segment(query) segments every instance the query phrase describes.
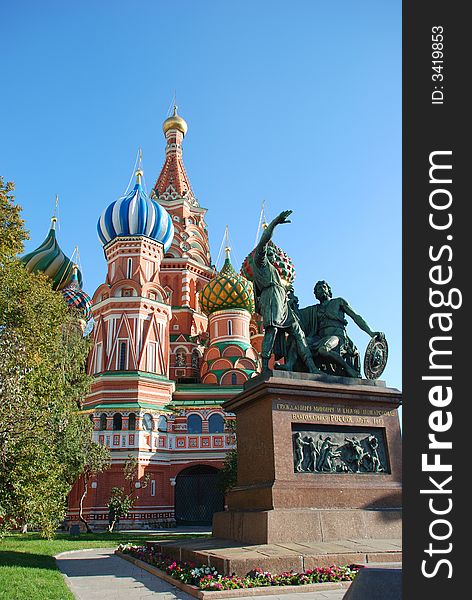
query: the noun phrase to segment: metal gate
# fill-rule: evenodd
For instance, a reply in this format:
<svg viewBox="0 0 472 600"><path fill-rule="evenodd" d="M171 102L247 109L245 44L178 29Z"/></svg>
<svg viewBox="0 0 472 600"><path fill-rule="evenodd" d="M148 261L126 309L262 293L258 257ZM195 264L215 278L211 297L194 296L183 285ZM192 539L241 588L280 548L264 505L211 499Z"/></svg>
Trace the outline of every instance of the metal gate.
<svg viewBox="0 0 472 600"><path fill-rule="evenodd" d="M224 497L223 493L219 487L219 471L214 468L202 465L188 468L179 473L176 479L175 492L175 517L178 523L183 524L207 524L212 522L212 517L214 512L218 512L224 510Z"/></svg>

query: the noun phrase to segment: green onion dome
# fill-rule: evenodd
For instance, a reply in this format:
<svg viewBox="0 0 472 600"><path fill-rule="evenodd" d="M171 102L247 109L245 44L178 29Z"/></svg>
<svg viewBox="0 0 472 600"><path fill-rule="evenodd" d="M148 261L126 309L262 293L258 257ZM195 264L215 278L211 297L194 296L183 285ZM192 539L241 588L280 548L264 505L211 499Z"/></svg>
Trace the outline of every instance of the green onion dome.
<svg viewBox="0 0 472 600"><path fill-rule="evenodd" d="M35 273L43 273L51 279L53 290L60 290L72 282L73 276L73 263L62 251L57 241L55 228L57 219L54 216L51 220L51 226L48 234L46 238L39 247L22 257L21 259L28 271ZM78 281L80 286L82 285L82 276L79 270L77 274Z"/></svg>
<svg viewBox="0 0 472 600"><path fill-rule="evenodd" d="M267 247L267 255L268 259L278 272L284 283L288 285L292 285L295 279L295 269L291 258L279 247L270 240ZM253 269L255 248L245 259L241 268L241 274L251 282L253 279Z"/></svg>
<svg viewBox="0 0 472 600"><path fill-rule="evenodd" d="M199 296L200 300L200 305L204 313L208 315L216 311L228 309L243 309L252 314L255 309L252 283L234 270L229 257L229 248L226 249L227 255L224 264L220 272L201 291Z"/></svg>

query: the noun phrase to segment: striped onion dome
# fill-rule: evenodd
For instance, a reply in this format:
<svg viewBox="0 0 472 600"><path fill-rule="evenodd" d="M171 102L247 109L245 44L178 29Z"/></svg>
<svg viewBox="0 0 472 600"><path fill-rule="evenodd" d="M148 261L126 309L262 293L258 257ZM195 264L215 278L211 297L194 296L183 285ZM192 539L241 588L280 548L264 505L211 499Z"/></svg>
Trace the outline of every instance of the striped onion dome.
<svg viewBox="0 0 472 600"><path fill-rule="evenodd" d="M35 273L43 272L51 279L53 289L59 290L71 283L73 276L73 264L69 258L63 253L57 241L55 228L57 219L54 216L51 220L51 228L46 238L40 246L36 249L22 257L21 259L28 271ZM79 270L77 276L80 285L82 285L82 276Z"/></svg>
<svg viewBox="0 0 472 600"><path fill-rule="evenodd" d="M291 258L279 247L271 241L268 242L267 255L268 259L278 272L283 282L289 285L293 284L295 277L295 269ZM245 259L241 268L241 274L249 280L253 281L253 269L255 248Z"/></svg>
<svg viewBox="0 0 472 600"><path fill-rule="evenodd" d="M137 170L136 175L137 180L135 187L128 193L109 205L102 214L97 224L98 236L103 246L117 237L124 236L145 236L153 239L163 244L164 252L167 252L171 245L174 235L174 229L171 217L166 210L159 205L156 201L148 197L141 184L142 170Z"/></svg>
<svg viewBox="0 0 472 600"><path fill-rule="evenodd" d="M79 282L77 273L78 269L77 265L73 265L73 274L71 283L61 290L61 292L68 306L75 309L79 310L86 322L91 318L91 311L92 303L91 299L86 292L83 291Z"/></svg>
<svg viewBox="0 0 472 600"><path fill-rule="evenodd" d="M226 249L227 255L223 266L221 270L200 292L200 305L204 313L208 315L218 310L233 309L243 309L252 314L255 309L252 283L234 270L229 257L229 248Z"/></svg>

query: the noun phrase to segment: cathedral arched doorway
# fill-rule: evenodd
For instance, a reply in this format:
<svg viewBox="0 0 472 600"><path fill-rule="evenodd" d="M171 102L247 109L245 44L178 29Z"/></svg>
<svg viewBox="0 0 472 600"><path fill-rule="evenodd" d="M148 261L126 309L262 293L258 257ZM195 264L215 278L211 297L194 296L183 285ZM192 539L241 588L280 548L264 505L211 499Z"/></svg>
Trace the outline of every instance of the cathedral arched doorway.
<svg viewBox="0 0 472 600"><path fill-rule="evenodd" d="M219 470L213 467L204 465L196 465L183 470L176 476L175 495L175 517L178 524L211 524L213 513L224 510L224 496L219 484Z"/></svg>

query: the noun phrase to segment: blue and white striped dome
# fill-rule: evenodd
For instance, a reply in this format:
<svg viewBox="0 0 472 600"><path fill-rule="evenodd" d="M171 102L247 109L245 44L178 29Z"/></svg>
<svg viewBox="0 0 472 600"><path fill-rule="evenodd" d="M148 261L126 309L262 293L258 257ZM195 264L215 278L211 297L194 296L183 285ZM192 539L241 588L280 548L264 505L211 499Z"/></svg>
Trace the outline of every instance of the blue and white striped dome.
<svg viewBox="0 0 472 600"><path fill-rule="evenodd" d="M167 252L171 245L174 235L174 229L171 217L166 210L159 205L155 200L149 198L144 191L140 182L141 172L137 172L137 182L133 190L107 207L100 218L97 225L98 235L103 246L117 237L122 236L142 235L153 239L163 244L164 252Z"/></svg>

